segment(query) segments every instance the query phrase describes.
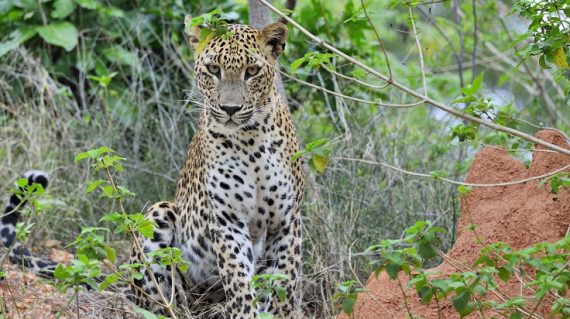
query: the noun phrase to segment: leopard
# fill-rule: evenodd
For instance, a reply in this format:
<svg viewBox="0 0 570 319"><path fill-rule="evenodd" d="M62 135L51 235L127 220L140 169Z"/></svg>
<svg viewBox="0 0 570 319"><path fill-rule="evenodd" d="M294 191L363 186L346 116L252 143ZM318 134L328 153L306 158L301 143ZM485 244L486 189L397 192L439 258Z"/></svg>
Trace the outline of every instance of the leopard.
<svg viewBox="0 0 570 319"><path fill-rule="evenodd" d="M185 31L184 36L194 54L195 87L203 98L197 127L188 148L186 161L181 170L176 189L174 200L155 203L146 211L145 218L157 225L152 238L138 237L131 253L130 262L136 264L152 262L147 253L163 248L177 248L189 266L187 270L155 263L140 271L144 276L131 284L131 292L137 305L154 313L165 314L168 307L184 307L194 309L210 305L224 305L217 318L259 318L263 312L282 318L300 318L300 293L302 230L301 205L304 189L304 179L301 159L295 157L300 147L289 109L276 89L277 59L285 49L288 32L286 25L278 22L259 28L238 24L228 24L226 33L209 38L200 36L204 26L193 26L191 17L187 15L184 19ZM250 284L255 275L283 274L275 283L286 291L286 298L266 297L260 298Z"/></svg>

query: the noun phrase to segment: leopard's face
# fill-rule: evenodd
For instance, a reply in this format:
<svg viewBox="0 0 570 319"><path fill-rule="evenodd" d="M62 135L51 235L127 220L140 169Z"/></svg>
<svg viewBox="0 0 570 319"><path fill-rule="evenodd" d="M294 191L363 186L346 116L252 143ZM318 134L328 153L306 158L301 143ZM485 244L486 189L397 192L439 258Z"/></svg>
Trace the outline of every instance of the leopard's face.
<svg viewBox="0 0 570 319"><path fill-rule="evenodd" d="M204 108L209 119L208 124L217 128L225 130L232 130L260 124L270 113L271 98L275 91L274 82L276 57L283 49L287 33L286 27L280 23L267 26L263 30L241 25L230 25L229 30L233 35L229 37L218 37L209 41L197 55L195 66L196 80L196 85L203 97ZM189 38L191 46L193 38Z"/></svg>

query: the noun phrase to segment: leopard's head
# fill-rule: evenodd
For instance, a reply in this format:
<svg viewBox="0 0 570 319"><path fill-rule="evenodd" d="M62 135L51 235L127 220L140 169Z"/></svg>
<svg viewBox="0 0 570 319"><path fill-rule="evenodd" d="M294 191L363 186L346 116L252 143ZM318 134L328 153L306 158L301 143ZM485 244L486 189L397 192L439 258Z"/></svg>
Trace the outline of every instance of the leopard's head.
<svg viewBox="0 0 570 319"><path fill-rule="evenodd" d="M204 109L210 125L226 130L234 130L259 125L264 121L271 112L272 100L276 98L275 79L275 65L277 57L284 49L288 33L287 27L280 23L270 24L260 30L249 26L229 24L228 29L229 33L223 36L215 37L204 43L200 43L200 27L188 27L191 20L187 15L185 19L187 40L195 55L195 72L196 86L203 97Z"/></svg>

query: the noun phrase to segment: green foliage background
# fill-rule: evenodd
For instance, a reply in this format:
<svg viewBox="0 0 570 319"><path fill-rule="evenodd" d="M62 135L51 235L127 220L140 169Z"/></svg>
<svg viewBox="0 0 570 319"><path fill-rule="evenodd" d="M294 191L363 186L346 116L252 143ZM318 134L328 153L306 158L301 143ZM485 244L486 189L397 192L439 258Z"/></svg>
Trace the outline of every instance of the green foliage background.
<svg viewBox="0 0 570 319"><path fill-rule="evenodd" d="M235 22L247 23L247 1L191 1L9 0L0 2L0 179L5 194L20 174L30 168L46 170L51 174L47 213L37 220L31 236L32 246L50 237L70 243L84 226L95 225L114 203L85 193L85 185L92 177L89 165L74 165L73 158L79 152L106 144L128 159L120 182L137 195L126 201L128 212L139 212L155 201L172 199L177 178L199 114L193 102L200 99L193 90L192 57L181 34L184 14L195 16L220 8ZM337 310L330 304L336 284L356 275L363 279L371 272L368 257L349 257L386 238L400 238L405 228L422 219L448 230L441 247L450 248L460 207L457 187L436 180L405 175L385 168L337 159L341 157L380 160L408 170L462 180L473 156L482 145L489 143L513 149L513 155L528 162L530 145L505 134L481 129L426 106L394 109L341 99L284 77L284 84L302 145L326 137L328 166L323 174L307 169L308 184L304 210L306 308L329 316ZM570 127L568 23L552 14L545 27L543 17L551 7L538 8L529 1L444 1L427 4L417 1L364 0L370 22L359 1L299 0L292 17L310 31L346 53L418 91L422 90L420 62L408 9L411 5L422 47L429 96L477 116L533 134L542 127L555 127L564 131ZM414 101L393 88L370 88L334 75L330 69L380 87L384 85L350 64L329 55L291 26L287 49L281 60L282 68L292 76L342 94L366 100L406 104ZM550 1L568 16L570 8L561 1ZM476 90L471 84L481 72L486 72ZM384 56L376 32L385 46L389 63ZM124 239L110 237L111 246ZM283 9L284 1L275 1Z"/></svg>

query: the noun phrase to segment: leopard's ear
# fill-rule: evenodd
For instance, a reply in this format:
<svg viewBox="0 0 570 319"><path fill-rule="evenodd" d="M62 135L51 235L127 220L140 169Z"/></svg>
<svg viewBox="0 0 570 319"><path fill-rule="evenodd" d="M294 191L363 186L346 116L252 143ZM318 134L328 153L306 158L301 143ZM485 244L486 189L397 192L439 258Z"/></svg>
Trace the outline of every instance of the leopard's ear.
<svg viewBox="0 0 570 319"><path fill-rule="evenodd" d="M274 57L276 57L284 51L288 34L288 29L283 23L278 22L265 26L261 31L262 39L267 46L269 46Z"/></svg>
<svg viewBox="0 0 570 319"><path fill-rule="evenodd" d="M186 37L188 43L191 49L194 50L198 47L200 40L200 30L199 26L192 26L192 19L190 15L186 15L184 18L184 33Z"/></svg>

